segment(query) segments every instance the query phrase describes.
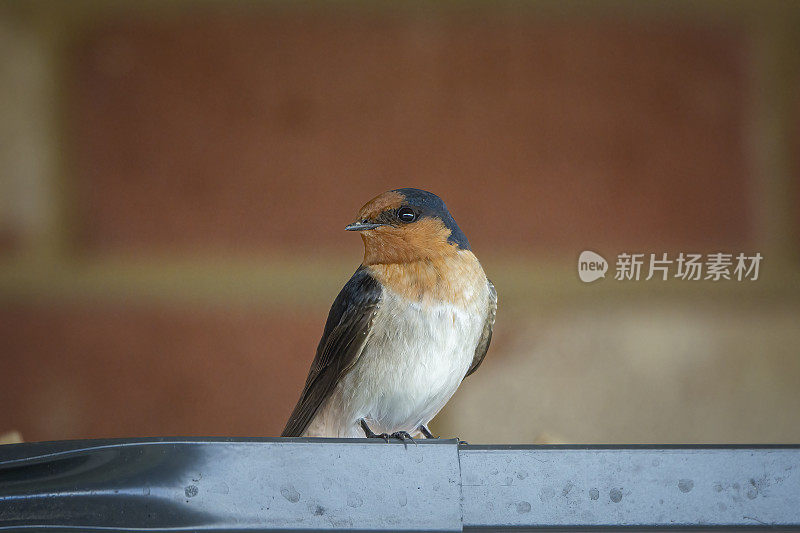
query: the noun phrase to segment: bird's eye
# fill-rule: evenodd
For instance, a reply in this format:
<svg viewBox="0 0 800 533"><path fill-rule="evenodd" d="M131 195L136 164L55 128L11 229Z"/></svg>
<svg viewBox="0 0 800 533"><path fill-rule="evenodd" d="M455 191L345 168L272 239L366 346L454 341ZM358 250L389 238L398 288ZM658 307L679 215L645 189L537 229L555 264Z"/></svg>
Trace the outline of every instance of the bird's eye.
<svg viewBox="0 0 800 533"><path fill-rule="evenodd" d="M403 207L398 210L397 215L398 219L402 222L407 223L413 222L417 217L416 213L411 208L407 207Z"/></svg>

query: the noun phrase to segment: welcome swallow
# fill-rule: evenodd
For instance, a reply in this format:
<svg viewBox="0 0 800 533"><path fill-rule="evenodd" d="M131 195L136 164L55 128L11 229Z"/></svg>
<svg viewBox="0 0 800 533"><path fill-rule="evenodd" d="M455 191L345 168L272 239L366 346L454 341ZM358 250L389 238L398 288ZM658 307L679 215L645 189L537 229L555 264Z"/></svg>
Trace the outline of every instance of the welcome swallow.
<svg viewBox="0 0 800 533"><path fill-rule="evenodd" d="M465 237L439 196L423 190L407 188L385 192L363 205L356 220L344 229L360 232L365 246L364 261L334 300L303 390L281 436L409 438L418 432L431 439L427 424L442 409L464 379L478 369L490 345L497 306L497 294Z"/></svg>

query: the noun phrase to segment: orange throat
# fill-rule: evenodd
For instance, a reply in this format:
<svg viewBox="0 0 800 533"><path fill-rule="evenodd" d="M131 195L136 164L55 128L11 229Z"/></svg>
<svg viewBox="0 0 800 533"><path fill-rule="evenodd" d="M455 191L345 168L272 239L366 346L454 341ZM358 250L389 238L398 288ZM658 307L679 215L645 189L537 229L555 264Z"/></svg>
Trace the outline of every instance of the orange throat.
<svg viewBox="0 0 800 533"><path fill-rule="evenodd" d="M408 263L427 260L434 260L456 254L459 250L457 246L449 242L450 230L443 225L438 219L422 219L414 224L402 227L388 226L382 226L361 234L365 247L364 265Z"/></svg>
<svg viewBox="0 0 800 533"><path fill-rule="evenodd" d="M447 302L459 305L466 305L479 296L480 292L476 288L486 285L486 276L479 262L470 250L458 250L451 254L434 259L427 259L398 263L381 263L366 265L370 272L385 288L409 300L429 304L440 302Z"/></svg>

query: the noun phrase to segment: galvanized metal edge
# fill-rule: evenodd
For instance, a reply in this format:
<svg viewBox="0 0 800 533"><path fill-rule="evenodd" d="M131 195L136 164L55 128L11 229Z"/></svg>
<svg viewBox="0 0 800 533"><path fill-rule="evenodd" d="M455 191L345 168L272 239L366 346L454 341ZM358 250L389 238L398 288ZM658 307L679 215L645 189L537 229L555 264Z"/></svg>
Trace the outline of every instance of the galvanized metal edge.
<svg viewBox="0 0 800 533"><path fill-rule="evenodd" d="M639 446L594 446L460 445L456 439L405 443L363 439L149 438L47 442L0 446L0 530L67 529L114 531L217 531L336 530L459 531L463 529L550 529L555 530L630 529L757 529L800 530L800 446L785 445Z"/></svg>

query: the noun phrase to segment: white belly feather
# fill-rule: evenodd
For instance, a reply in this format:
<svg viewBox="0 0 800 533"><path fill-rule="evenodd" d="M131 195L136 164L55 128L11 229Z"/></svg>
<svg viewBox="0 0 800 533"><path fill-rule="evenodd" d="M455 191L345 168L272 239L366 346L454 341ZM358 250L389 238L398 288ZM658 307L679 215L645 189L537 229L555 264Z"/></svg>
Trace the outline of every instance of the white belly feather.
<svg viewBox="0 0 800 533"><path fill-rule="evenodd" d="M471 294L464 305L445 303L421 303L408 300L384 288L381 304L363 352L351 370L342 378L335 391L314 418L304 434L310 436L364 437L358 421L364 417L375 433L403 431L411 433L434 417L455 392L471 365L487 314L488 287L484 294Z"/></svg>

